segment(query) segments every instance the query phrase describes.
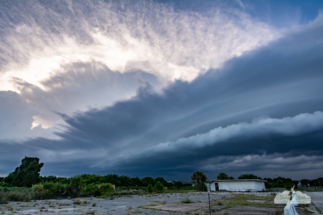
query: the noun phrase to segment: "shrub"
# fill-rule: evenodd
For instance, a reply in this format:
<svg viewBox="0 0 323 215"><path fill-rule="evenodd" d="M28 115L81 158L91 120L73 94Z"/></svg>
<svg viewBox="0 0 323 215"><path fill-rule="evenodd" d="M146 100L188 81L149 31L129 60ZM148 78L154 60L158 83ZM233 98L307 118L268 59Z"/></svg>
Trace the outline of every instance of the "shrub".
<svg viewBox="0 0 323 215"><path fill-rule="evenodd" d="M174 187L178 189L179 188L184 186L182 182L178 181L174 183Z"/></svg>
<svg viewBox="0 0 323 215"><path fill-rule="evenodd" d="M82 184L83 184L81 176L75 176L70 179L70 183L68 187L69 194L73 196L76 196L78 192L82 189Z"/></svg>
<svg viewBox="0 0 323 215"><path fill-rule="evenodd" d="M32 186L33 190L37 192L42 192L44 189L43 184L36 184Z"/></svg>
<svg viewBox="0 0 323 215"><path fill-rule="evenodd" d="M80 199L76 199L73 203L73 204L77 204L80 205L82 203Z"/></svg>
<svg viewBox="0 0 323 215"><path fill-rule="evenodd" d="M158 192L162 192L163 190L163 185L160 181L157 181L156 185L155 183L155 190Z"/></svg>
<svg viewBox="0 0 323 215"><path fill-rule="evenodd" d="M148 183L147 190L149 193L153 192L153 187L150 183L149 185Z"/></svg>
<svg viewBox="0 0 323 215"><path fill-rule="evenodd" d="M142 185L147 186L150 184L153 186L155 184L155 180L151 177L146 177L142 179L141 180Z"/></svg>
<svg viewBox="0 0 323 215"><path fill-rule="evenodd" d="M181 203L187 203L185 204L193 203L193 201L191 201L187 196L187 198L181 201Z"/></svg>
<svg viewBox="0 0 323 215"><path fill-rule="evenodd" d="M60 183L53 183L51 189L52 194L55 194L53 195L58 196L62 194L65 190L64 188L63 190L64 186Z"/></svg>
<svg viewBox="0 0 323 215"><path fill-rule="evenodd" d="M98 185L99 192L100 190L100 195L105 194L109 194L113 192L114 190L113 186L111 185L113 184L107 183L103 183L101 184Z"/></svg>
<svg viewBox="0 0 323 215"><path fill-rule="evenodd" d="M0 193L0 202L3 204L7 203L9 201L22 201L26 202L31 200L32 198L33 200L33 191L29 190L19 190L5 191L1 190Z"/></svg>
<svg viewBox="0 0 323 215"><path fill-rule="evenodd" d="M199 190L202 191L207 191L207 187L205 183L201 183L199 187Z"/></svg>
<svg viewBox="0 0 323 215"><path fill-rule="evenodd" d="M8 187L10 185L6 183L7 182L1 181L0 183L0 187Z"/></svg>
<svg viewBox="0 0 323 215"><path fill-rule="evenodd" d="M100 195L100 191L99 190L98 185L94 184L90 184L88 185L84 185L82 189L83 189L84 193L84 195L89 196L89 195L96 196Z"/></svg>

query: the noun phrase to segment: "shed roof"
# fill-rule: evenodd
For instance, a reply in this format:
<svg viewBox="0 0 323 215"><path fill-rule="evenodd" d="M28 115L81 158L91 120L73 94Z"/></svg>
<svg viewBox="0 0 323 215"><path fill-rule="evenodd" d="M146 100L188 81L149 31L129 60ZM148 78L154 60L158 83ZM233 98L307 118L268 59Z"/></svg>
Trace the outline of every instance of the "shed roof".
<svg viewBox="0 0 323 215"><path fill-rule="evenodd" d="M207 181L211 183L214 182L218 183L221 182L252 182L250 181L259 182L266 182L266 180L258 179L232 179L228 180L213 180Z"/></svg>

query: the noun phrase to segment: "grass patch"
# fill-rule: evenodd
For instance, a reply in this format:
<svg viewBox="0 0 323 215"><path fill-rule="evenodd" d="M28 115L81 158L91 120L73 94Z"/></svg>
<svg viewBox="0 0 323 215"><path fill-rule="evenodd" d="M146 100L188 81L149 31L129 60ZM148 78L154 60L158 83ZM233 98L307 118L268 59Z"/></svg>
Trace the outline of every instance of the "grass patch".
<svg viewBox="0 0 323 215"><path fill-rule="evenodd" d="M78 205L82 204L82 201L80 199L76 199L73 203L73 204L77 204ZM60 203L60 207L61 205L63 203Z"/></svg>
<svg viewBox="0 0 323 215"><path fill-rule="evenodd" d="M139 210L134 210L136 211L130 211L130 213L139 214L139 213L143 213L143 212Z"/></svg>
<svg viewBox="0 0 323 215"><path fill-rule="evenodd" d="M166 201L153 201L159 204L160 205L165 205L166 203Z"/></svg>
<svg viewBox="0 0 323 215"><path fill-rule="evenodd" d="M258 207L277 208L281 208L285 206L285 205L274 204L274 198L272 195L266 196L249 195L237 194L230 194L234 197L230 198L222 198L219 202L219 200L212 202L212 205L226 205L227 207L242 206ZM250 202L246 200L258 200L265 201L264 203Z"/></svg>
<svg viewBox="0 0 323 215"><path fill-rule="evenodd" d="M158 204L149 204L147 205L141 207L150 206L158 206Z"/></svg>
<svg viewBox="0 0 323 215"><path fill-rule="evenodd" d="M181 201L181 203L189 204L194 203L194 202L187 197L187 198Z"/></svg>

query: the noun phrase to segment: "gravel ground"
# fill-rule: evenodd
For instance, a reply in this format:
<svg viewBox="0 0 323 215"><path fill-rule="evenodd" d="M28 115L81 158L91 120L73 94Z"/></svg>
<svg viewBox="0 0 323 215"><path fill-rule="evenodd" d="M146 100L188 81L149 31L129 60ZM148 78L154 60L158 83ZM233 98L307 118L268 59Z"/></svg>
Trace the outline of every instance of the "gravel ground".
<svg viewBox="0 0 323 215"><path fill-rule="evenodd" d="M139 206L152 205L157 205L175 203L179 203L188 198L192 201L198 203L208 203L208 196L206 192L196 192L194 193L169 193L163 194L141 195L126 196L113 199L91 198L79 198L80 204L73 204L78 199L63 199L39 200L27 202L10 202L6 205L0 205L0 214L63 214L116 214L120 215L129 214L157 214L155 215L164 214L183 214L180 212L172 212L142 208ZM217 192L215 193L211 193L211 201L220 199L225 196L227 198L231 196L231 193L223 192ZM249 195L271 195L271 193L243 193Z"/></svg>
<svg viewBox="0 0 323 215"><path fill-rule="evenodd" d="M305 193L311 197L311 200L316 207L323 213L323 192L303 192Z"/></svg>

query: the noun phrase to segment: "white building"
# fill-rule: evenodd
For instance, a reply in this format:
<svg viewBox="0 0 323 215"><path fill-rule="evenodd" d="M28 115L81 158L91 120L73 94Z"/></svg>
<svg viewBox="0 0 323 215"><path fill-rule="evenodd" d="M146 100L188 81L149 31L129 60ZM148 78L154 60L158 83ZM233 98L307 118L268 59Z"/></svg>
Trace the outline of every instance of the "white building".
<svg viewBox="0 0 323 215"><path fill-rule="evenodd" d="M210 181L210 190L213 191L266 191L265 184L266 181L265 180L255 179L236 179L232 180L220 180Z"/></svg>

